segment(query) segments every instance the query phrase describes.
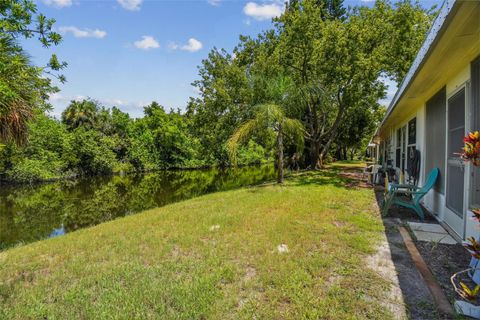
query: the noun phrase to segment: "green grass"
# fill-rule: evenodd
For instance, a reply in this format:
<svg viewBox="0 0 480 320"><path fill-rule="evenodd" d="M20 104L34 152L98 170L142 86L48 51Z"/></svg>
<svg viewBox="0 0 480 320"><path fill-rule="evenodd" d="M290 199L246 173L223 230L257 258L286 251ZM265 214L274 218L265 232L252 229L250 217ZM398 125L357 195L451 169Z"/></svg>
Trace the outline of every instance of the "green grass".
<svg viewBox="0 0 480 320"><path fill-rule="evenodd" d="M268 185L211 194L113 221L59 237L0 252L0 319L253 319L388 319L392 317L381 302L383 293L391 285L365 266L365 258L373 252L383 232L383 226L374 205L375 199L372 190L346 188L346 181L332 170L324 172L306 172L291 176L284 186ZM286 243L290 252L280 254L276 247Z"/></svg>

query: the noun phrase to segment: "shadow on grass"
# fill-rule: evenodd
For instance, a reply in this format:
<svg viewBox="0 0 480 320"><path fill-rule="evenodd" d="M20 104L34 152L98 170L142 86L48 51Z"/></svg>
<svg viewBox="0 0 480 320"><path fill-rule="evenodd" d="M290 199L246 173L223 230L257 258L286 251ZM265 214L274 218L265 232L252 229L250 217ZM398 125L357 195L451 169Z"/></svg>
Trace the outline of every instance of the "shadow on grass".
<svg viewBox="0 0 480 320"><path fill-rule="evenodd" d="M315 170L296 172L292 172L289 177L289 184L294 186L317 185L328 185L337 187L350 189L353 188L371 188L371 186L367 185L363 176L362 169L358 167L338 166L329 166L321 170Z"/></svg>

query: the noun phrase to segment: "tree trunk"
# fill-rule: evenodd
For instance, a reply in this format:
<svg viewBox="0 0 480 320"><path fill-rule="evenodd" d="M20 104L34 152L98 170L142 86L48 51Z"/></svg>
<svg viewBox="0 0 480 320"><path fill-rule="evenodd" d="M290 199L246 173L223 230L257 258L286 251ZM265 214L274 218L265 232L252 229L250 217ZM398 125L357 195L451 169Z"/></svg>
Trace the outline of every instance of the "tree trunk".
<svg viewBox="0 0 480 320"><path fill-rule="evenodd" d="M324 160L330 148L331 144L333 141L333 136L322 148L322 149L319 154L317 164L317 168L322 169L324 168Z"/></svg>
<svg viewBox="0 0 480 320"><path fill-rule="evenodd" d="M319 169L323 168L324 164L324 156L321 154L319 154L318 159L316 163L316 168L321 168Z"/></svg>
<svg viewBox="0 0 480 320"><path fill-rule="evenodd" d="M278 157L277 155L278 161L278 173L277 182L281 184L282 182L283 184L284 176L283 170L284 162L284 158L283 160L284 155L283 150L283 138L281 130L280 129L277 138L277 147Z"/></svg>
<svg viewBox="0 0 480 320"><path fill-rule="evenodd" d="M322 136L317 138L312 141L312 150L316 150L316 156L313 156L311 160L312 165L312 169L323 168L325 158L329 150L332 143L336 137L341 121L346 110L346 106L342 102L340 97L338 94L339 109L336 116L335 120L332 126L328 129L326 133L322 134Z"/></svg>
<svg viewBox="0 0 480 320"><path fill-rule="evenodd" d="M320 154L320 152L318 144L313 141L312 141L311 145L310 154L310 169L317 169L318 162Z"/></svg>
<svg viewBox="0 0 480 320"><path fill-rule="evenodd" d="M350 157L353 162L354 158L354 157L356 149L355 148L351 148L350 153Z"/></svg>
<svg viewBox="0 0 480 320"><path fill-rule="evenodd" d="M342 160L341 147L337 146L335 154L336 159L338 160Z"/></svg>

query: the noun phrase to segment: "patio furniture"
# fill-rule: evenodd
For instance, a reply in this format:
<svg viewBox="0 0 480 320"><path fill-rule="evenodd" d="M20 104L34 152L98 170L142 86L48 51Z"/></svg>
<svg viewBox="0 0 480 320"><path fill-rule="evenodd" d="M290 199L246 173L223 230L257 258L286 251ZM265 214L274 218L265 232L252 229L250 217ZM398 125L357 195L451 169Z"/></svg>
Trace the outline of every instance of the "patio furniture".
<svg viewBox="0 0 480 320"><path fill-rule="evenodd" d="M378 181L379 169L383 166L376 164L368 166L364 170L364 175L367 175L368 179L368 182L372 184L372 185L378 183Z"/></svg>
<svg viewBox="0 0 480 320"><path fill-rule="evenodd" d="M383 205L382 211L382 215L386 216L391 205L396 205L405 207L414 210L422 221L424 218L424 214L423 210L420 205L420 200L427 194L430 189L432 189L438 177L440 172L438 168L434 168L429 174L427 178L426 182L423 187L420 187L408 184L388 184L388 188ZM412 198L403 198L400 196L407 196Z"/></svg>

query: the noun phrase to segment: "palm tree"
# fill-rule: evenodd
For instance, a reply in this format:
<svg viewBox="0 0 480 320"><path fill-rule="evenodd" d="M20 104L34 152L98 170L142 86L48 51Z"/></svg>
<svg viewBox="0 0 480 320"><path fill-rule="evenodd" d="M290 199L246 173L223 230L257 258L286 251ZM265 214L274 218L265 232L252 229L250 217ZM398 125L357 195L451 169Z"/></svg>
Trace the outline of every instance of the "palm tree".
<svg viewBox="0 0 480 320"><path fill-rule="evenodd" d="M20 99L15 101L11 101L7 104L2 104L0 107L0 142L5 142L5 143L12 142L21 145L27 141L27 137L28 127L27 128L28 121L32 119L34 115L33 109L26 103ZM0 148L4 145L0 143Z"/></svg>
<svg viewBox="0 0 480 320"><path fill-rule="evenodd" d="M0 35L0 143L9 143L24 144L27 140L28 122L34 117L37 110L41 110L45 105L45 101L50 93L55 92L56 88L51 86L51 80L42 76L42 69L32 66L29 57L14 40Z"/></svg>
<svg viewBox="0 0 480 320"><path fill-rule="evenodd" d="M92 128L96 125L99 114L99 109L96 102L88 99L85 99L81 101L71 101L70 105L63 111L62 116L62 121L66 124L69 129L73 129L77 128L81 126L88 128Z"/></svg>
<svg viewBox="0 0 480 320"><path fill-rule="evenodd" d="M255 107L257 109L254 118L246 122L236 129L234 133L227 142L227 147L229 151L231 159L236 163L236 153L240 144L247 142L254 133L266 129L271 130L275 133L276 139L277 164L278 170L277 183L283 183L284 177L283 169L284 165L284 142L287 138L291 138L301 150L303 142L304 129L302 123L296 119L288 118L280 105L272 103L270 104L262 104Z"/></svg>

